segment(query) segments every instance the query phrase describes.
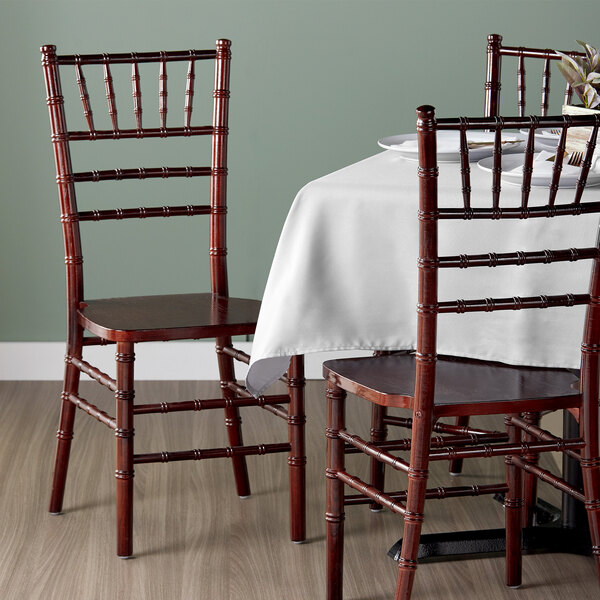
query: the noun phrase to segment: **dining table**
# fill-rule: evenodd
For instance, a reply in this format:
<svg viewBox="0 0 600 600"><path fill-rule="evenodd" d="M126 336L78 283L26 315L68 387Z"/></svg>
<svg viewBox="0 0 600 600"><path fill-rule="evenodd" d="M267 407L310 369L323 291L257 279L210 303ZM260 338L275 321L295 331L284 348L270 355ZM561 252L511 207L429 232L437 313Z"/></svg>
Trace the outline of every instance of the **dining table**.
<svg viewBox="0 0 600 600"><path fill-rule="evenodd" d="M309 182L297 193L282 230L263 296L246 383L252 393L259 396L286 371L290 356L319 352L411 350L416 347L419 178L417 155L384 143L385 148L353 164ZM438 352L518 365L579 369L584 306L573 306L569 310L550 308L528 311L504 311L470 314L468 319L461 314L440 315L438 322ZM565 234L557 219L491 220L455 220L439 222L439 255L488 253L491 239L496 253L544 249L552 250L595 245L598 231L598 216L587 215ZM440 300L588 292L589 263L579 261L554 264L551 279L545 264L454 270L439 270ZM438 154L438 203L445 207L461 207L463 201L459 157ZM471 206L491 206L492 172L479 151L470 164ZM499 206L519 206L522 197L517 168L503 179ZM547 204L548 187L542 179L531 190L529 206ZM588 181L583 200L600 200L600 174ZM557 203L572 201L574 190L568 179L558 192ZM512 151L523 150L516 144L504 151L503 160L510 163ZM478 552L485 552L486 546L475 545ZM542 173L548 165L534 165Z"/></svg>

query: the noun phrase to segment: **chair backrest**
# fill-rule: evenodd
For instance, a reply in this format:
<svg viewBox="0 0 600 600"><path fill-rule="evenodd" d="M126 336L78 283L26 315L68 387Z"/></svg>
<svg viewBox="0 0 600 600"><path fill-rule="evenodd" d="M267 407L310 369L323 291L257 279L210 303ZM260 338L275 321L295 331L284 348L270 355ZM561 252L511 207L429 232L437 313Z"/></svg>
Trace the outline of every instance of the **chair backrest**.
<svg viewBox="0 0 600 600"><path fill-rule="evenodd" d="M545 218L537 222L542 228L549 218L572 217L600 212L600 201L582 201L600 126L600 115L578 116L452 118L436 119L433 106L422 106L417 109L417 130L419 149L419 165L418 169L420 193L419 218L420 245L419 254L417 369L416 394L425 394L425 404L433 401L431 383L435 375L437 316L443 313L467 313L587 305L586 319L581 350L582 390L588 394L598 394L598 361L600 353L600 249L597 241L596 246L551 250L546 249L497 253L440 256L438 252L438 221L451 219L482 220L509 219L515 220ZM586 259L593 260L588 292L524 297L510 297L438 301L438 273L440 269L450 268L493 267L505 265L547 265ZM440 206L438 202L438 169L436 151L438 132L456 132L459 137L462 180L462 206ZM505 207L500 203L502 164L501 134L504 129L519 130L526 133L520 203ZM474 130L492 131L494 142L492 183L489 195L489 206L481 206L481 197L472 202L467 133ZM536 130L540 127L560 130L557 154L553 164L547 202L540 205L539 197L530 205ZM563 201L570 190L562 190L557 197L564 160L564 150L568 128L576 125L590 127L588 147L571 201ZM563 220L565 225L574 225Z"/></svg>
<svg viewBox="0 0 600 600"><path fill-rule="evenodd" d="M541 80L541 97L539 114L545 117L548 113L550 94L551 68L551 61L558 61L562 58L553 49L542 49L527 47L511 47L502 45L502 36L497 34L488 35L486 80L485 87L485 116L496 116L500 114L501 70L504 56L516 57L516 80L518 115L522 117L526 114L526 59L535 59L543 61ZM570 104L573 94L572 88L561 75L561 85L564 80L565 90L563 104ZM583 52L571 51L564 51L564 53L574 56L585 56Z"/></svg>
<svg viewBox="0 0 600 600"><path fill-rule="evenodd" d="M83 298L82 248L79 223L86 221L180 216L209 215L211 291L222 297L228 295L225 236L228 120L230 64L230 40L217 40L215 49L198 50L76 55L57 55L55 45L41 47L43 72L45 80L60 203L67 273L67 289L69 306L76 309ZM210 164L205 166L134 167L74 172L71 157L71 142L113 140L161 138L211 136ZM117 181L133 179L176 178L182 177L210 177L210 197L206 204L196 205L128 208L103 208L99 210L79 211L75 191L75 184L110 180ZM196 66L197 61L214 61L214 85L210 85L207 95L212 105L212 122L197 126L192 126L192 119ZM183 113L180 127L167 125L167 64L183 61L187 64L187 76L181 99ZM131 90L135 127L120 128L111 65L128 65L131 69ZM143 126L140 64L154 63L158 77L158 127ZM96 128L84 68L91 65L98 65L95 69L101 68L110 122L108 129ZM87 130L72 130L68 129L60 73L67 67L73 70L72 84L80 97Z"/></svg>

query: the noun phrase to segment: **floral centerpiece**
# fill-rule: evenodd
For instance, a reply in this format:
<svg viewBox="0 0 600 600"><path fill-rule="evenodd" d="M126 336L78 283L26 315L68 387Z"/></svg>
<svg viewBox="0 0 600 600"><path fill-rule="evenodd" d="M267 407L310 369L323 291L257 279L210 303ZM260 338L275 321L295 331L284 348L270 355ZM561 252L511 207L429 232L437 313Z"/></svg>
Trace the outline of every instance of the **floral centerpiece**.
<svg viewBox="0 0 600 600"><path fill-rule="evenodd" d="M563 105L562 114L577 115L600 112L600 52L594 47L584 42L577 41L585 50L585 56L573 56L557 51L561 58L558 68L582 102L584 106ZM566 152L585 152L592 127L574 127L569 129L566 142ZM599 152L597 148L595 155Z"/></svg>
<svg viewBox="0 0 600 600"><path fill-rule="evenodd" d="M570 56L562 52L556 51L561 57L561 61L558 65L558 68L572 88L582 101L585 108L592 109L600 104L600 52L595 48L584 42L578 40L577 43L584 47L586 53L586 57L578 56Z"/></svg>

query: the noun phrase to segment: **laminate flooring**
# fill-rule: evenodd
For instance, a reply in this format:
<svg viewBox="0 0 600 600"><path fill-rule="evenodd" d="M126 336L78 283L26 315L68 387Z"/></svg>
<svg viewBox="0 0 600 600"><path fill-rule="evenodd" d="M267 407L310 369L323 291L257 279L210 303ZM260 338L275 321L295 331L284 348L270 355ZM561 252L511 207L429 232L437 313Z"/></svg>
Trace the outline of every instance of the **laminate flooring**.
<svg viewBox="0 0 600 600"><path fill-rule="evenodd" d="M63 516L51 516L46 513L54 451L60 382L0 382L0 600L315 600L324 598L325 565L324 480L325 448L323 382L307 383L307 451L308 543L295 545L289 541L286 454L248 457L253 496L242 500L236 496L231 468L226 459L137 466L135 479L134 560L119 560L115 554L113 475L114 439L109 429L78 411ZM418 570L412 600L551 600L599 598L600 592L592 559L565 554L525 556L524 561L524 584L519 590L509 590L503 585L504 559L500 557L424 564ZM372 514L366 506L346 507L345 592L346 600L383 600L392 598L397 566L385 553L401 534L403 520L387 511ZM209 411L205 414L184 413L136 417L136 452L226 446L222 411ZM496 502L487 497L427 502L424 532L503 526L503 508ZM140 382L136 399L150 402L218 396L216 382ZM245 443L286 441L285 423L257 407L243 411ZM503 474L503 459L469 461L461 478L450 478L443 463L433 465L432 485L497 481ZM366 434L370 422L366 403L348 399L348 424ZM94 382L84 382L81 395L113 414L111 396ZM347 461L352 470L366 478L367 458L352 455ZM553 490L542 494L548 501L560 500ZM404 487L399 479L397 484L388 476L395 490Z"/></svg>

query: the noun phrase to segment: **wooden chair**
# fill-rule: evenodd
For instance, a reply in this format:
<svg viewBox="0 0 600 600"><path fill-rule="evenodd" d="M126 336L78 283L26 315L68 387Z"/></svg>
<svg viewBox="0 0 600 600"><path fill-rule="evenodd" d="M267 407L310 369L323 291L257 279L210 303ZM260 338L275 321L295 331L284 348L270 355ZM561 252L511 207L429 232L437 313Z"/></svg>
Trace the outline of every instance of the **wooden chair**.
<svg viewBox="0 0 600 600"><path fill-rule="evenodd" d="M417 554L426 500L505 492L507 586L517 586L521 584L522 470L585 502L591 532L594 556L600 574L600 455L598 437L599 366L600 350L600 239L595 247L448 256L438 255L438 220L469 219L475 229L479 219L535 219L542 228L546 218L568 217L570 227L574 216L600 212L599 201L581 202L600 125L598 116L436 119L433 107L423 106L417 110L418 120L420 205L418 219L420 233L417 352L400 352L365 358L332 360L323 364L327 386L327 599L342 599L344 504L376 503L404 516L404 527L395 600L409 600L417 566ZM587 305L581 356L581 379L567 369L527 368L436 354L436 332L438 314L467 313ZM438 269L544 264L586 259L593 261L588 293L443 301L438 298ZM481 129L500 133L502 128L528 130L520 206L500 206L502 156L499 135L495 137L491 207L480 208L482 202L472 202L466 131ZM427 489L429 461L505 456L506 480L497 484ZM381 442L367 441L345 429L345 397L348 392L384 409L391 406L409 410L410 418L386 417L384 423L411 428L411 438ZM438 131L460 131L463 207L438 207L436 140ZM547 204L529 206L535 133L538 126L561 129ZM556 202L568 126L591 126L592 132L572 202ZM345 466L345 453L357 451L408 475L408 490L387 493L349 473ZM536 464L529 457L552 451L562 451L579 462L583 471L584 493ZM529 422L526 414L568 409L579 418L580 438L562 439ZM440 417L505 414L506 434L442 423ZM391 450L410 450L409 461L392 454ZM359 493L345 496L345 485Z"/></svg>
<svg viewBox="0 0 600 600"><path fill-rule="evenodd" d="M561 56L553 50L521 46L502 46L502 35L492 34L488 36L485 93L485 116L499 116L501 109L501 96L507 97L502 93L502 67L506 56L515 75L517 108L519 117L525 116L527 109L527 66L536 65L534 77L541 77L540 96L539 105L535 107L535 114L546 116L550 107L552 62L561 61ZM533 524L537 493L537 479L526 471L523 475L525 511L524 509L524 520L529 525ZM564 93L561 99L563 105L570 105L573 100L573 89L560 73L558 73L559 86L564 86ZM539 426L541 417L540 413L528 413L524 417L532 425ZM450 472L461 473L462 462L459 458L450 462ZM457 417L456 423L464 426L468 425L468 417ZM577 51L566 50L562 53L583 57L585 53ZM525 433L524 440L533 441L529 435ZM535 462L538 458L533 454L530 459Z"/></svg>
<svg viewBox="0 0 600 600"><path fill-rule="evenodd" d="M305 470L303 376L303 358L293 356L286 379L289 393L255 398L235 380L234 359L248 363L250 356L233 348L231 336L253 334L259 310L259 301L229 297L226 262L226 193L230 56L230 40L217 40L215 49L113 54L57 55L55 46L48 45L41 48L58 185L66 258L68 332L65 375L54 476L49 511L54 514L61 513L76 407L81 409L114 431L116 438L117 555L123 559L132 556L133 477L135 464L228 457L232 460L237 492L242 498L251 494L245 456L286 452L289 456L291 540L298 542L305 540ZM120 219L185 216L202 215L209 216L210 254L210 292L178 294L118 298L88 299L84 293L80 223ZM139 342L215 338L222 398L141 404L134 404L134 345ZM127 139L146 144L153 138L184 137L207 136L211 143L206 159L210 166L131 167L74 172L71 158L71 142L95 141L96 145ZM134 454L134 415L224 408L229 447ZM170 179L183 177L208 177L210 184L209 202L197 205L79 210L75 188L85 182ZM288 422L288 442L244 446L239 408L256 405ZM135 128L119 127L111 65L130 65ZM214 62L214 73L208 69L215 86L206 86L212 122L193 126L192 117L197 62ZM73 85L77 84L88 129L68 129L60 75L66 66L73 69ZM84 69L99 69L99 82L103 77L111 126L105 129L95 127ZM141 72L155 65L158 84L158 127L146 127L142 120ZM167 124L167 66L182 61L182 125ZM80 372L87 375L115 393L116 417L80 397L79 390ZM83 346L116 344L116 377L111 377L82 358Z"/></svg>
<svg viewBox="0 0 600 600"><path fill-rule="evenodd" d="M551 80L551 61L558 61L562 58L553 49L541 49L529 47L514 47L502 45L503 36L491 33L488 37L487 50L487 61L485 91L485 116L496 116L500 114L501 87L502 87L501 77L503 57L516 57L516 77L517 105L518 115L522 117L526 114L527 98L526 80L527 72L527 65L531 60L543 61L541 72L541 92L539 110L534 113L547 116L550 102ZM560 84L565 86L563 104L570 104L573 97L573 90L559 73ZM573 51L562 51L573 56L585 56L583 52ZM528 114L532 114L531 109ZM502 112L507 113L506 109Z"/></svg>

